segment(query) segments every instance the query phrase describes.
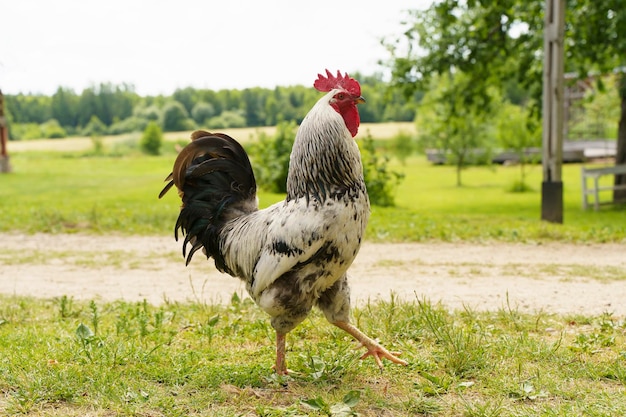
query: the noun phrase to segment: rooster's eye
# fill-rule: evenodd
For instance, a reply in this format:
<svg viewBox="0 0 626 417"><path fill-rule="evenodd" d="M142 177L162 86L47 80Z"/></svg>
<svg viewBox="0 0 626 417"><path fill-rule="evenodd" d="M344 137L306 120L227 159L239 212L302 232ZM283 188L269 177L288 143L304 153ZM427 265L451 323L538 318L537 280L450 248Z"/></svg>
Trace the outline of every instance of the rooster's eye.
<svg viewBox="0 0 626 417"><path fill-rule="evenodd" d="M338 100L342 100L345 99L345 95L344 93L340 93L336 95L336 97Z"/></svg>

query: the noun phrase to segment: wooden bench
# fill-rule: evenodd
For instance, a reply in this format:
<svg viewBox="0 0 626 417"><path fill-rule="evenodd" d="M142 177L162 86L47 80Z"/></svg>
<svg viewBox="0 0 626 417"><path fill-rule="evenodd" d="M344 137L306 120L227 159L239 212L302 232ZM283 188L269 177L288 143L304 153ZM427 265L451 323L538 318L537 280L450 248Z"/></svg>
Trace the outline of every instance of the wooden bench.
<svg viewBox="0 0 626 417"><path fill-rule="evenodd" d="M614 166L601 168L588 168L582 167L581 171L582 187L582 206L584 211L589 207L588 198L588 194L593 196L594 209L597 211L602 204L609 204L612 202L600 202L599 195L599 191L616 190L626 190L626 184L618 185L613 185L615 184L600 186L599 181L600 177L608 175L615 175L626 174L626 165L618 165ZM593 179L593 187L587 187L587 179Z"/></svg>

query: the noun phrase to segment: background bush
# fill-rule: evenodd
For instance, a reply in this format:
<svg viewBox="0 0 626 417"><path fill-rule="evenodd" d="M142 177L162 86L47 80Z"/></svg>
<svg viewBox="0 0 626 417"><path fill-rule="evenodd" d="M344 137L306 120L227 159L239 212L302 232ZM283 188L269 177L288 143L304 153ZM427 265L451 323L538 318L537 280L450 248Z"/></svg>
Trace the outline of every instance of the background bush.
<svg viewBox="0 0 626 417"><path fill-rule="evenodd" d="M360 147L365 181L371 204L383 207L395 206L395 193L397 187L404 177L404 174L390 169L389 164L389 157L380 153L376 148L374 141L370 135L358 141Z"/></svg>
<svg viewBox="0 0 626 417"><path fill-rule="evenodd" d="M288 173L290 153L296 136L297 128L295 122L280 122L277 126L275 135L271 137L263 132L260 133L258 142L251 147L250 154L253 161L253 165L258 186L267 191L278 193L286 193L286 182Z"/></svg>
<svg viewBox="0 0 626 417"><path fill-rule="evenodd" d="M153 121L149 123L144 131L139 143L141 151L150 155L159 155L163 141L163 135L162 131L160 127L156 122Z"/></svg>

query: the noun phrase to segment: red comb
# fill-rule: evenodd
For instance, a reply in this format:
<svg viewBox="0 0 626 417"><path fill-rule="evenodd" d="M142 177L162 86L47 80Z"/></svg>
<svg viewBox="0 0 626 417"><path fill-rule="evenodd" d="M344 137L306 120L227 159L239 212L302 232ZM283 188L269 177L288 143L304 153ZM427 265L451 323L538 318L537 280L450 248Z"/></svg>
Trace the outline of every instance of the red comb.
<svg viewBox="0 0 626 417"><path fill-rule="evenodd" d="M360 84L346 73L342 76L340 71L337 71L337 76L335 76L326 68L326 78L322 74L318 74L318 79L314 83L314 87L321 92L328 92L336 88L341 88L356 96L361 96L361 91Z"/></svg>

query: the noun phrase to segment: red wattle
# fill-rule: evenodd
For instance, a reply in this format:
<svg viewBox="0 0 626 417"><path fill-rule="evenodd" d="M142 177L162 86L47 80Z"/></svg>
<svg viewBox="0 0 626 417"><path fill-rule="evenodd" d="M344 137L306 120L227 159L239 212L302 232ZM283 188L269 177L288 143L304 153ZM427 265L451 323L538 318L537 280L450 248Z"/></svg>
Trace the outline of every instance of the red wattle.
<svg viewBox="0 0 626 417"><path fill-rule="evenodd" d="M353 138L357 135L360 122L360 117L356 106L352 106L342 112L342 116L347 127Z"/></svg>

